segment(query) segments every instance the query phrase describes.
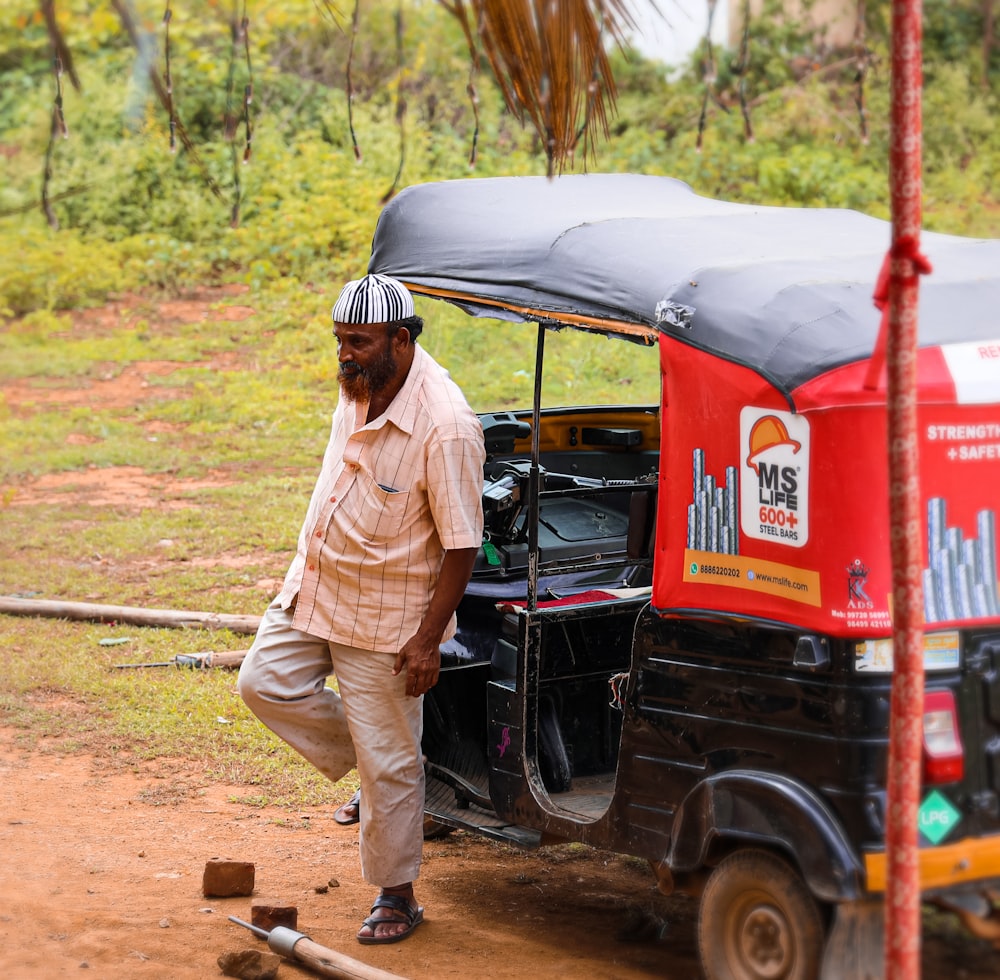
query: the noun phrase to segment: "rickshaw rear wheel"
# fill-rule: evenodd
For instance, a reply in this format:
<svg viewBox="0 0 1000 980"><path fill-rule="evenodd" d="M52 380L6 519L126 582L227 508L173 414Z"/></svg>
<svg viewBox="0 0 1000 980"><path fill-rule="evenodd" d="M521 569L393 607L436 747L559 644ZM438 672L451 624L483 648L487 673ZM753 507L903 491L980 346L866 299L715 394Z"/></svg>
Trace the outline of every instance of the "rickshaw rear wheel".
<svg viewBox="0 0 1000 980"><path fill-rule="evenodd" d="M743 849L728 855L713 871L702 894L698 922L698 941L702 967L708 980L816 980L823 956L824 928L820 907L800 876L786 861L764 849Z"/></svg>

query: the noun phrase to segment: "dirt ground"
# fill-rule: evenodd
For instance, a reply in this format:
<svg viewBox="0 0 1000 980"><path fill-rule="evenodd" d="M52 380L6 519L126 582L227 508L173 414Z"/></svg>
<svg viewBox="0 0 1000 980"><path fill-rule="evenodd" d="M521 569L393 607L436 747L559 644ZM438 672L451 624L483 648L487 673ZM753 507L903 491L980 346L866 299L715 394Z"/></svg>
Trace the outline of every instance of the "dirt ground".
<svg viewBox="0 0 1000 980"><path fill-rule="evenodd" d="M404 944L362 948L353 937L374 895L358 872L356 827L340 827L333 819L335 804L296 811L252 809L229 799L243 789L217 784L205 788L201 773L174 759L118 770L87 756L22 750L15 729L0 728L0 937L0 975L7 980L37 980L84 975L92 978L198 980L222 975L216 959L224 952L267 946L227 917L250 920L254 904L297 907L299 929L317 942L361 962L413 980L476 977L503 980L534 978L592 978L686 980L698 977L693 900L656 894L651 873L640 862L571 846L524 852L459 832L426 844L424 869L416 892L427 913L425 922ZM986 941L971 939L942 917L924 937L924 976L930 980L986 980L1000 976L1000 956ZM256 889L251 897L206 898L201 891L205 866L213 857L254 863ZM278 978L315 975L285 959Z"/></svg>
<svg viewBox="0 0 1000 980"><path fill-rule="evenodd" d="M27 751L14 729L0 727L0 978L7 980L66 977L191 980L222 976L216 960L224 951L267 947L227 917L249 920L255 903L297 907L299 929L316 941L362 962L413 980L467 977L512 980L531 978L593 978L690 980L699 976L695 937L696 905L691 899L658 895L650 870L641 862L570 845L527 853L461 833L428 842L417 896L426 909L426 921L410 939L398 945L362 948L353 937L375 894L359 877L356 828L342 828L332 820L337 801L297 811L252 808L232 802L245 788L210 784L184 759L111 767L106 759L47 751L43 740ZM127 407L150 395L148 376L170 374L172 364L138 363L80 389L14 384L2 388L8 409L25 413L42 400ZM968 937L948 915L935 916L924 934L924 976L932 980L992 980L1000 975L1000 955L988 942ZM90 504L156 506L155 486L139 469L73 473L70 480ZM254 863L256 889L251 897L208 899L202 893L203 868L214 857ZM162 319L247 318L254 311L231 293L204 294L160 308ZM44 503L66 480L53 474L19 487L12 506ZM122 309L83 312L74 328L101 331L121 320ZM285 960L279 977L314 975Z"/></svg>
<svg viewBox="0 0 1000 980"><path fill-rule="evenodd" d="M415 980L475 976L500 980L530 977L686 978L698 975L693 933L693 904L654 895L652 877L643 864L574 847L526 853L460 833L428 843L417 895L426 910L425 922L407 942L385 947L361 947L353 937L375 894L359 875L356 827L341 827L331 818L336 804L294 812L250 808L227 800L242 789L217 784L203 790L200 776L169 760L136 771L112 770L86 756L21 752L13 729L0 729L0 894L7 896L0 911L0 976L13 980L85 975L96 978L204 978L222 975L216 960L223 951L267 947L227 917L249 920L255 903L297 907L298 929L319 943L368 964ZM201 893L204 865L214 857L254 863L256 889L251 897L207 898ZM285 961L278 976L309 976L306 970ZM676 907L668 924L663 917L668 905Z"/></svg>

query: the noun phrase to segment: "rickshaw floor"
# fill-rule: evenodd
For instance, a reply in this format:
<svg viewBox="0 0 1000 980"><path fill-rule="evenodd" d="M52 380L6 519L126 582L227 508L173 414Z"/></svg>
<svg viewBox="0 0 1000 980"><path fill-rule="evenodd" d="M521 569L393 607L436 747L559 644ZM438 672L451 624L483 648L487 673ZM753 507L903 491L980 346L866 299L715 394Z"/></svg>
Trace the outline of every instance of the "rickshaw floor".
<svg viewBox="0 0 1000 980"><path fill-rule="evenodd" d="M594 820L602 816L607 811L613 796L615 780L615 773L582 777L574 777L570 789L564 792L551 794L550 798L559 809Z"/></svg>
<svg viewBox="0 0 1000 980"><path fill-rule="evenodd" d="M497 829L509 827L509 823L498 816L493 810L489 810L471 801L459 800L453 787L430 775L426 782L425 809L429 814L446 821L451 819L483 829L492 828ZM596 820L606 812L612 800L615 780L615 773L582 777L574 777L570 790L550 794L551 801L558 809L591 820ZM487 785L477 786L483 797L488 797Z"/></svg>

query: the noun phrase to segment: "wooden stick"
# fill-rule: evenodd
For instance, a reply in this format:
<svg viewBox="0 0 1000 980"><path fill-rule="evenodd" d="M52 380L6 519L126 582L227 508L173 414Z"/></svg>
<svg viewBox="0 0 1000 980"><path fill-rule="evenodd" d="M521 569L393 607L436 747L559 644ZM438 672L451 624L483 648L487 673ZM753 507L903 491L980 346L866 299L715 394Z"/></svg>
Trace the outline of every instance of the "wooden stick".
<svg viewBox="0 0 1000 980"><path fill-rule="evenodd" d="M196 669L219 668L239 668L250 651L245 650L206 652L190 654L179 654L167 661L144 662L119 664L114 665L119 669L134 669L175 666Z"/></svg>
<svg viewBox="0 0 1000 980"><path fill-rule="evenodd" d="M247 649L242 650L228 651L214 651L204 655L204 666L210 668L236 668L240 666L248 653Z"/></svg>
<svg viewBox="0 0 1000 980"><path fill-rule="evenodd" d="M340 980L404 980L400 976L375 967L316 943L304 936L295 942L292 954L294 960L322 976L336 978Z"/></svg>
<svg viewBox="0 0 1000 980"><path fill-rule="evenodd" d="M260 616L231 615L216 613L95 604L54 600L39 600L0 596L0 614L124 623L141 626L216 629L225 629L242 634L255 634L260 621Z"/></svg>
<svg viewBox="0 0 1000 980"><path fill-rule="evenodd" d="M380 969L316 943L303 933L283 926L277 926L269 931L234 916L228 916L230 921L247 928L261 939L266 939L271 950L286 958L300 963L323 976L344 980L406 980L401 976Z"/></svg>

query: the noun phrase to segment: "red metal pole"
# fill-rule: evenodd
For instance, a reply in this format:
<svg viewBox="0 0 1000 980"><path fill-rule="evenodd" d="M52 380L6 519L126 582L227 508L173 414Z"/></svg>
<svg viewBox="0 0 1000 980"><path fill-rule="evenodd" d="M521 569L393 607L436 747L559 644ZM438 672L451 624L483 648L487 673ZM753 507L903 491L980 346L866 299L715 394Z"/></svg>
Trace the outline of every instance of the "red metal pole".
<svg viewBox="0 0 1000 980"><path fill-rule="evenodd" d="M916 405L916 375L918 274L929 270L920 254L922 163L921 158L922 0L894 0L892 10L892 62L889 176L892 214L892 239L889 270L888 335L886 349L894 656L888 777L886 931L886 977L890 980L911 980L920 976L921 925L918 850L918 815L921 769L922 721L924 691L922 569L924 551L920 499Z"/></svg>

